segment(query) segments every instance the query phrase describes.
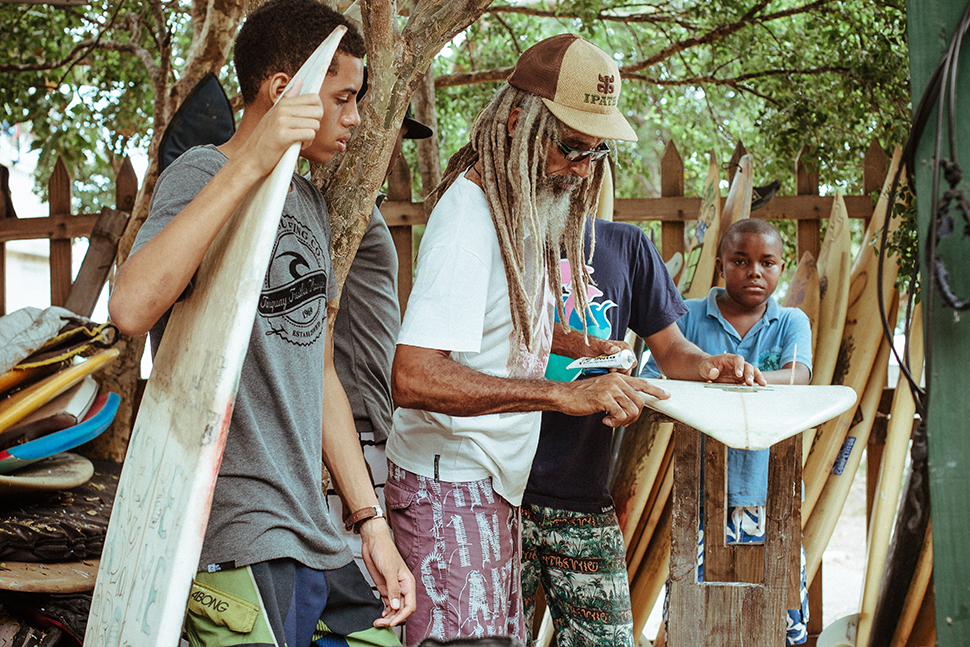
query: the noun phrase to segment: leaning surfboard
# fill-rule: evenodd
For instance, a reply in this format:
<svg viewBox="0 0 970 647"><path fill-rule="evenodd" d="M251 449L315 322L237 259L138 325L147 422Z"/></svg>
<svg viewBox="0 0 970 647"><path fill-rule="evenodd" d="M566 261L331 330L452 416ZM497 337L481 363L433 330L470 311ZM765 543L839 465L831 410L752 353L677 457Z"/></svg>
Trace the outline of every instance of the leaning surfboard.
<svg viewBox="0 0 970 647"><path fill-rule="evenodd" d="M704 186L700 213L693 232L687 241L683 272L677 286L680 293L686 298L698 298L706 296L711 287L714 270L720 223L720 201L719 172L713 149L710 154L710 160L707 178Z"/></svg>
<svg viewBox="0 0 970 647"><path fill-rule="evenodd" d="M729 191L722 206L719 231L723 233L727 227L737 221L750 217L750 210L753 187L753 158L749 153L741 157L739 161L739 167L731 182Z"/></svg>
<svg viewBox="0 0 970 647"><path fill-rule="evenodd" d="M796 270L781 305L787 307L795 307L800 309L808 316L812 332L812 345L811 349L813 358L815 352L817 339L816 334L820 304L820 284L819 275L816 263L810 252L806 251L797 265ZM796 347L796 362L799 355ZM802 349L803 354L806 349Z"/></svg>
<svg viewBox="0 0 970 647"><path fill-rule="evenodd" d="M150 645L162 647L177 645L191 583L196 571L239 378L253 324L259 292L270 257L283 205L301 147L295 143L283 156L272 173L254 187L211 246L199 268L196 289L191 298L175 305L135 422L109 525L84 642L91 645ZM318 93L345 28L339 26L319 47L295 76L304 79L303 93Z"/></svg>
<svg viewBox="0 0 970 647"><path fill-rule="evenodd" d="M867 382L883 333L878 317L878 295L881 290L887 304L895 293L894 284L898 269L898 259L892 257L885 263L881 286L877 280L878 258L868 243L883 226L888 226L890 234L899 226L901 218L893 218L887 223L885 219L891 183L901 159L901 147L896 147L887 177L851 273L846 319L832 383L850 386L861 396ZM805 462L803 477L805 488L802 510L803 519L810 515L833 464L854 416L854 412L848 412L824 424L819 432Z"/></svg>

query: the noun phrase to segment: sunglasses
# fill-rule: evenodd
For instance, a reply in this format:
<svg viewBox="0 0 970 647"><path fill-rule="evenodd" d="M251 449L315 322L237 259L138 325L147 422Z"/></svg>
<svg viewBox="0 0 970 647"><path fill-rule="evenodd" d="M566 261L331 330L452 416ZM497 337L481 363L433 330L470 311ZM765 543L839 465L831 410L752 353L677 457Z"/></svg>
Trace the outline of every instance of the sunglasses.
<svg viewBox="0 0 970 647"><path fill-rule="evenodd" d="M579 162L588 158L594 162L599 160L609 155L611 151L607 144L603 143L595 149L591 150L583 149L569 146L557 139L555 143L568 162Z"/></svg>

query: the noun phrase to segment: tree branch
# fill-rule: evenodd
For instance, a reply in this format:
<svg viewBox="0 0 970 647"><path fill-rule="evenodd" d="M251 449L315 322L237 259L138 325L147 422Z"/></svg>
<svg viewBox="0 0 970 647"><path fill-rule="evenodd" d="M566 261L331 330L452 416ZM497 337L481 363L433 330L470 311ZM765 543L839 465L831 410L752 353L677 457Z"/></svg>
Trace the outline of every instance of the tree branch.
<svg viewBox="0 0 970 647"><path fill-rule="evenodd" d="M665 48L642 60L620 67L621 75L625 78L635 78L636 73L663 61L676 54L698 46L709 45L726 38L751 25L773 21L817 10L834 2L834 0L818 0L782 11L759 16L759 12L769 4L769 0L760 0L735 22L714 28L699 36L673 42ZM438 76L435 80L435 89L504 81L512 71L513 66ZM688 24L672 14L640 14L628 16L618 16L601 12L597 16L598 20L616 20L627 23L648 22L658 25L674 24L684 27ZM581 18L579 13L559 13L555 11L523 7L498 6L487 9L488 13L510 13L553 18Z"/></svg>
<svg viewBox="0 0 970 647"><path fill-rule="evenodd" d="M585 18L585 15L574 12L544 9L538 9L533 7L523 6L500 5L489 8L486 12L496 17L500 14L515 14L536 17L563 19L576 19ZM599 11L592 20L616 22L631 24L636 23L651 23L656 24L660 23L681 22L675 14L665 13L643 13L624 15Z"/></svg>

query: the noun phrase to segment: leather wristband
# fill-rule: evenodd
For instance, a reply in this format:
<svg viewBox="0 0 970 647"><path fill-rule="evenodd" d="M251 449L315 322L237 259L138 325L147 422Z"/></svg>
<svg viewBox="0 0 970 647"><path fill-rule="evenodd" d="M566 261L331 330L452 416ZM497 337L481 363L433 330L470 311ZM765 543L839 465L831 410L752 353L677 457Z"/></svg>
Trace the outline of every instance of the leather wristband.
<svg viewBox="0 0 970 647"><path fill-rule="evenodd" d="M378 505L373 505L358 510L345 519L345 530L359 534L361 525L368 520L376 518L386 518L383 509Z"/></svg>

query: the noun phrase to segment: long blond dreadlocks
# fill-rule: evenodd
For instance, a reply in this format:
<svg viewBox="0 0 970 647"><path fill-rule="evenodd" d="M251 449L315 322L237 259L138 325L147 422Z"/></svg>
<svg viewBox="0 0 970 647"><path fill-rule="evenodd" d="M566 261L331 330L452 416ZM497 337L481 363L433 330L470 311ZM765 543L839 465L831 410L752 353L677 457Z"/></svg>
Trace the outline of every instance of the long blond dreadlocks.
<svg viewBox="0 0 970 647"><path fill-rule="evenodd" d="M540 227L536 211L537 188L544 177L549 144L560 136L561 123L536 95L506 84L480 114L473 125L469 142L450 158L442 182L427 196L432 207L457 178L471 166L480 161L485 192L498 238L508 284L513 327L530 351L535 351L534 326L542 306L527 296L540 294L540 283L544 273L555 298L560 322L567 326L563 303L559 258L563 246L572 271L572 290L585 330L588 305L588 285L592 282L583 255L584 222L594 213L606 162L595 162L591 173L573 194L562 241L550 241ZM527 232L531 232L532 285L526 287L524 274L527 250L524 241ZM515 108L521 108L513 135L508 134L509 117Z"/></svg>

